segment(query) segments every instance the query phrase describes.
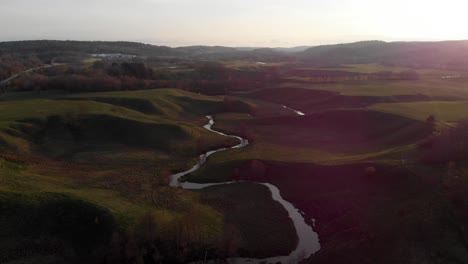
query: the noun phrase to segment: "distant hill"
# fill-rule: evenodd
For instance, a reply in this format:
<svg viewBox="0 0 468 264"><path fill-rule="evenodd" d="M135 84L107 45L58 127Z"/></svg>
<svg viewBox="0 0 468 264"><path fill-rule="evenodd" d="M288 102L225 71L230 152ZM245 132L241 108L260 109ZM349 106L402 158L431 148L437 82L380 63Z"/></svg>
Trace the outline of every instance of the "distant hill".
<svg viewBox="0 0 468 264"><path fill-rule="evenodd" d="M53 58L67 56L69 57L92 54L111 54L116 53L134 55L142 57L190 58L209 60L232 59L241 59L264 60L266 61L277 58L282 58L283 54L272 49L268 49L268 52L257 50L242 51L235 48L219 46L191 46L174 48L133 42L127 42L121 41L117 42L97 41L67 41L45 40L37 40L33 41L22 41L0 42L0 55L11 53L15 53L24 55L33 54L45 60Z"/></svg>
<svg viewBox="0 0 468 264"><path fill-rule="evenodd" d="M310 48L301 52L295 54L304 61L318 65L360 64L363 63L377 63L401 65L420 67L430 67L467 68L468 64L468 41L419 42L394 42L372 41L360 42L345 44L319 46Z"/></svg>
<svg viewBox="0 0 468 264"><path fill-rule="evenodd" d="M23 53L35 53L58 52L67 53L65 52L86 53L90 54L99 53L116 53L151 56L179 56L183 54L175 49L164 46L156 46L147 44L131 42L116 42L94 41L66 41L44 40L39 40L37 41L24 41L0 42L0 53L12 53L16 52Z"/></svg>
<svg viewBox="0 0 468 264"><path fill-rule="evenodd" d="M235 48L219 46L188 46L186 47L179 47L174 49L176 50L187 54L194 55L212 54L215 53L232 53L237 52L239 51Z"/></svg>
<svg viewBox="0 0 468 264"><path fill-rule="evenodd" d="M343 64L353 64L376 63L401 66L458 69L468 69L468 41L416 42L398 42L366 41L353 43L310 47L305 46L290 48L237 48L218 46L192 46L175 48L132 42L73 41L38 40L40 41L26 41L0 42L0 54L16 53L22 55L33 54L44 60L60 57L69 57L100 53L115 53L135 55L142 57L173 58L186 59L215 60L240 60L263 61L281 61L295 59L305 64L317 66L335 66Z"/></svg>

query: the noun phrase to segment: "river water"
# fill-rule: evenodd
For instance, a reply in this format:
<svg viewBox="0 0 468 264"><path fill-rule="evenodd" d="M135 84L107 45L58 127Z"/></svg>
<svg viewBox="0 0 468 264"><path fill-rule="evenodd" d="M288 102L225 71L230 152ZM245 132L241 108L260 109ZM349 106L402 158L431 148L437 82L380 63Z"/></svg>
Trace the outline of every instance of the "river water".
<svg viewBox="0 0 468 264"><path fill-rule="evenodd" d="M228 259L228 263L296 263L309 257L320 249L320 245L318 235L311 226L306 223L302 213L289 202L283 199L279 190L277 187L269 183L256 183L265 186L269 189L272 195L272 199L278 202L284 207L293 223L298 237L298 243L295 250L286 256L278 256L264 259L242 258L232 258ZM196 190L205 188L210 186L231 184L236 182L234 181L218 183L211 183L203 184L180 181L180 178L196 171L206 162L208 157L218 152L221 152L232 148L233 149L246 147L249 143L247 139L232 135L228 135L224 133L217 131L212 128L215 122L212 116L207 116L209 122L203 127L210 131L224 136L238 139L240 143L237 145L230 148L223 148L216 150L210 151L205 154L200 155L199 162L190 169L186 171L175 174L171 176L170 186L183 188L189 190Z"/></svg>
<svg viewBox="0 0 468 264"><path fill-rule="evenodd" d="M291 108L285 105L282 105L282 107L291 111L292 111L298 115L303 116L305 116L305 113L302 112Z"/></svg>

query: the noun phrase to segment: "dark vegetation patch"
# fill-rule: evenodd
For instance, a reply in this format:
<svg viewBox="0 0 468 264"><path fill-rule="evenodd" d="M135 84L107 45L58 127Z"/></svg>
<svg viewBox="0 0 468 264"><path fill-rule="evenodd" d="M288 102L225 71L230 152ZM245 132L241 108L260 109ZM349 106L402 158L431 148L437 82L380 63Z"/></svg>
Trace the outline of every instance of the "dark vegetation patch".
<svg viewBox="0 0 468 264"><path fill-rule="evenodd" d="M127 108L141 112L147 114L151 114L155 115L163 113L159 108L154 105L151 101L143 99L136 98L120 97L67 97L66 100L88 100L110 104Z"/></svg>
<svg viewBox="0 0 468 264"><path fill-rule="evenodd" d="M90 203L82 201L66 195L54 193L42 193L24 194L5 192L0 192L0 203L1 207L0 220L0 231L2 239L0 246L0 262L6 262L31 257L52 255L77 260L88 261L100 255L105 251L104 247L109 241L116 227L113 217L108 211Z"/></svg>
<svg viewBox="0 0 468 264"><path fill-rule="evenodd" d="M22 120L27 124L19 126L28 140L35 143L38 148L37 152L61 153L88 146L99 145L104 146L110 144L121 144L146 148L152 148L162 150L169 150L173 143L183 140L188 139L189 135L179 126L171 124L161 123L148 123L107 115L84 115L77 118L69 118L62 116L50 116L45 119Z"/></svg>
<svg viewBox="0 0 468 264"><path fill-rule="evenodd" d="M225 224L225 229L229 230L232 250L231 254L235 256L261 258L282 255L288 255L295 247L297 243L297 236L285 209L278 202L271 200L271 192L265 187L257 184L241 183L222 186L215 186L204 189L199 192L203 193L202 201L214 207L223 212Z"/></svg>
<svg viewBox="0 0 468 264"><path fill-rule="evenodd" d="M194 225L198 215L192 215L190 226L184 226L189 222L173 223L173 229L171 233L157 233L158 221L150 214L144 215L135 226L128 230L124 230L116 224L112 214L107 210L90 203L79 200L63 194L53 193L39 193L23 194L7 192L0 192L0 234L2 238L0 242L0 261L7 263L41 263L47 259L47 263L183 263L204 260L205 254L209 253L210 258L221 260L225 258L226 254L223 248L203 240L204 236ZM189 232L198 232L199 237ZM221 244L227 244L223 240L219 240Z"/></svg>
<svg viewBox="0 0 468 264"><path fill-rule="evenodd" d="M9 54L4 54L0 52L0 81L6 79L16 73L26 70L26 69L41 66L42 63L37 56L25 54L19 54L15 53ZM1 82L0 85L1 87Z"/></svg>
<svg viewBox="0 0 468 264"><path fill-rule="evenodd" d="M450 127L440 133L426 139L419 144L420 158L423 162L430 164L443 164L449 162L462 162L468 160L468 121L466 120L458 123L456 127Z"/></svg>
<svg viewBox="0 0 468 264"><path fill-rule="evenodd" d="M254 113L255 111L254 107L243 101L229 96L224 97L223 101L203 100L197 99L187 96L175 96L171 98L178 103L177 104L184 108L185 112L189 113L193 115L202 115L219 113L226 112L251 113Z"/></svg>

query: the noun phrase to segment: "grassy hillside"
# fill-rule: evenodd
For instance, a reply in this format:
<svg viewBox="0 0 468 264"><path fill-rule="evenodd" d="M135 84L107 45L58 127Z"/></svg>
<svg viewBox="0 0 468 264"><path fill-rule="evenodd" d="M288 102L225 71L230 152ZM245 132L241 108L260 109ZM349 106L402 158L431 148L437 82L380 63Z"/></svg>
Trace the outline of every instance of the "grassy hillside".
<svg viewBox="0 0 468 264"><path fill-rule="evenodd" d="M194 124L172 121L164 117L148 115L126 108L110 104L91 101L43 100L25 100L27 101L4 102L0 103L1 112L0 116L2 129L5 136L4 141L18 148L11 136L19 135L18 140L25 139L30 141L31 149L35 143L49 144L55 142L61 145L65 141L82 145L86 142L104 145L111 143L145 147L161 150L168 150L169 145L175 152L179 146L192 155L196 155L195 145L198 138L204 138L209 147L213 139L218 141L218 145L223 144L224 138L215 136L211 137L207 131ZM198 146L202 149L207 146ZM190 145L194 150L189 150Z"/></svg>
<svg viewBox="0 0 468 264"><path fill-rule="evenodd" d="M365 41L361 42L333 45L328 45L313 47L301 53L302 59L318 65L362 64L371 63L385 63L389 64L423 66L430 68L440 65L445 65L454 68L466 67L464 60L468 54L467 49L467 41L420 42L394 42L372 41Z"/></svg>
<svg viewBox="0 0 468 264"><path fill-rule="evenodd" d="M181 90L173 89L158 89L156 90L151 90L128 92L111 92L101 93L83 94L67 97L74 99L99 101L122 106L149 114L164 115L171 118L184 117L197 117L218 112L225 111L225 104L223 96L209 96L197 94ZM231 111L249 112L253 109L251 106L242 102L233 100Z"/></svg>
<svg viewBox="0 0 468 264"><path fill-rule="evenodd" d="M210 97L173 89L147 91L62 95L53 99L34 99L15 97L14 101L0 101L0 148L0 182L1 202L9 211L9 217L0 219L6 228L2 230L4 238L0 249L6 261L18 260L47 261L48 256L57 256L57 262L75 261L79 259L89 262L115 257L108 245L114 241L115 232L120 233L122 246L129 247L134 240L138 241L135 258L142 256L147 252L143 242L149 235L161 250L166 262L182 262L203 258L196 251L209 249L213 257L271 255L292 250L295 243L294 231L284 209L271 199L270 194L260 186L244 187L251 190L251 198L262 202L265 208L262 214L266 217L262 228L255 232L239 219L244 219L240 215L255 210L233 211L228 203L213 204L209 198L213 194L208 190L199 193L168 187L168 177L171 173L186 169L193 165L201 152L223 146L235 145L238 141L209 132L201 127L207 122L205 115L226 110L224 97ZM227 225L241 233L242 241L229 252L222 251L218 245L229 238ZM271 243L249 248L255 238L279 229L289 238L286 242L280 237L272 237ZM81 241L81 237L91 237L94 231L98 238L103 231L102 239L93 244ZM231 198L227 187L226 192L212 193L219 199L229 202ZM190 254L180 251L180 243L191 245ZM56 217L44 213L58 207L64 211L52 211L60 215ZM242 107L251 105L234 100L233 105ZM29 225L41 227L36 231L24 227ZM231 196L241 187L232 186ZM39 242L42 248L33 245L38 239L46 239ZM127 257L121 256L119 261L132 261ZM20 221L26 214L31 218L27 221ZM242 200L239 205L247 203Z"/></svg>

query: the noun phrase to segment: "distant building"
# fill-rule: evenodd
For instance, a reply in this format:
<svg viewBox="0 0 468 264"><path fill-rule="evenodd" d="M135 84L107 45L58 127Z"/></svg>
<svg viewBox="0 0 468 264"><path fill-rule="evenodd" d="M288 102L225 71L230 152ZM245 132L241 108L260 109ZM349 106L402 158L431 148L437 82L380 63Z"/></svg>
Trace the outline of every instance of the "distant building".
<svg viewBox="0 0 468 264"><path fill-rule="evenodd" d="M124 54L116 53L112 53L110 54L91 54L90 53L91 57L97 58L108 59L130 59L138 57L136 55Z"/></svg>

